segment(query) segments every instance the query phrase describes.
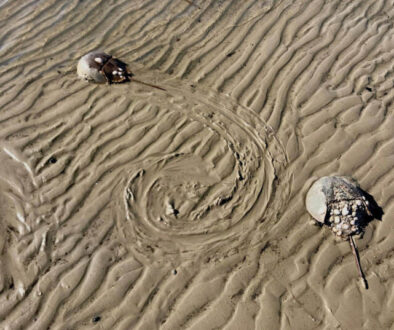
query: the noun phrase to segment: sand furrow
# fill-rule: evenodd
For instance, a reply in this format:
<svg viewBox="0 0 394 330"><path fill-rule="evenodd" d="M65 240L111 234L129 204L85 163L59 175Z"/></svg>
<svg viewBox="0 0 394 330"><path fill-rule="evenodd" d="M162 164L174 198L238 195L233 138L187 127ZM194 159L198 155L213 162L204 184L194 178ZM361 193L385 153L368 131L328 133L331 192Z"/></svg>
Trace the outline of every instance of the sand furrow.
<svg viewBox="0 0 394 330"><path fill-rule="evenodd" d="M389 329L393 324L393 243L390 217L393 213L393 59L393 11L391 1L213 1L93 1L0 1L0 163L0 329L111 329L317 329ZM356 240L370 289L362 291L348 242L337 242L327 228L309 226L304 203L305 193L316 178L329 174L353 175L384 209L383 221L370 222L363 237ZM129 63L136 79L164 87L165 92L133 82L121 85L94 85L78 79L75 68L80 55L101 48Z"/></svg>

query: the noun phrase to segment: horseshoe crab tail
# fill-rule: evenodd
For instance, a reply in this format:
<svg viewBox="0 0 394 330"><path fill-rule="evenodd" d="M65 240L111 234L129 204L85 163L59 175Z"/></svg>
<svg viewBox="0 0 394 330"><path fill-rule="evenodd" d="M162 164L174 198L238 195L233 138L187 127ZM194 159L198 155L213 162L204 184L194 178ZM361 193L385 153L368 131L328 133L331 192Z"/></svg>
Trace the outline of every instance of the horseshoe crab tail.
<svg viewBox="0 0 394 330"><path fill-rule="evenodd" d="M140 81L141 80L137 80L133 78L130 80L147 86L155 88L161 90L166 91L165 89L156 85L154 85Z"/></svg>
<svg viewBox="0 0 394 330"><path fill-rule="evenodd" d="M351 235L349 238L349 240L356 263L360 278L362 279L364 288L367 289L368 289L368 283L365 277L361 267L360 262L358 251L353 238Z"/></svg>

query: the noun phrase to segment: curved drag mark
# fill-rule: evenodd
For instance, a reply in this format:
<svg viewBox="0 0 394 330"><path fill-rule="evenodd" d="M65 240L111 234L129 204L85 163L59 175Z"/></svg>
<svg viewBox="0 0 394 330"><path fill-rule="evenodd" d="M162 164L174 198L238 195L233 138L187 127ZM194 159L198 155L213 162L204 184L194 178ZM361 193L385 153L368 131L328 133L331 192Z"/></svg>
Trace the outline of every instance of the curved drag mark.
<svg viewBox="0 0 394 330"><path fill-rule="evenodd" d="M283 205L273 197L280 173L286 166L286 157L281 147L269 127L265 125L249 110L243 108L222 96L207 92L204 99L200 91L195 91L191 94L170 88L170 95L150 97L149 106L156 106L156 116L161 118L161 126L169 119L181 124L171 127L167 126L166 131L158 133L161 149L169 138L169 154L156 155L156 146L149 146L151 156L144 151L143 165L133 165L134 168L122 182L121 193L125 207L127 224L122 219L120 225L127 241L137 242L138 246L152 253L165 254L196 254L207 255L210 246L224 252L246 244L250 247L251 235L255 231L264 217L265 210L268 206L271 213L279 213ZM190 135L191 126L197 134ZM197 135L201 136L202 140L196 140ZM242 120L237 119L238 114Z"/></svg>

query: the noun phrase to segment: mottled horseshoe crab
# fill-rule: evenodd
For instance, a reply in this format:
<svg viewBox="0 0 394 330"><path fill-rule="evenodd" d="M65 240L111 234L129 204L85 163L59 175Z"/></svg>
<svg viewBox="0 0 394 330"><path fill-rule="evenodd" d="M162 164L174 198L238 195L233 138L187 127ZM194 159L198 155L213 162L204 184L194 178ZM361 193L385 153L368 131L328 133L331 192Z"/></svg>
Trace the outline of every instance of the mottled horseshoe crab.
<svg viewBox="0 0 394 330"><path fill-rule="evenodd" d="M306 207L311 216L319 223L329 226L332 232L339 238L345 240L349 240L357 265L360 277L363 281L365 288L369 287L361 269L358 252L352 236L363 232L366 223L373 217L370 207L370 203L356 181L348 177L336 176L327 176L319 179L312 185L307 194L306 199Z"/></svg>
<svg viewBox="0 0 394 330"><path fill-rule="evenodd" d="M77 66L77 73L80 78L98 83L103 83L107 82L108 84L117 83L122 83L130 81L130 80L133 75L129 70L127 64L120 60L106 53L97 51L93 51L81 57ZM165 90L158 86L149 84L135 79L133 81L152 87L162 90Z"/></svg>

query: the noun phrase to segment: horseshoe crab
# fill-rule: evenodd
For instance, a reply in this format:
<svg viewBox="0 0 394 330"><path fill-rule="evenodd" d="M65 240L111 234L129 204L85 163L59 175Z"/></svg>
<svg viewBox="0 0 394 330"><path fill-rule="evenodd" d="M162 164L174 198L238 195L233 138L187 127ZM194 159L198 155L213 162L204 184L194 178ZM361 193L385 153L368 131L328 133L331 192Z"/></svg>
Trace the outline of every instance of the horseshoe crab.
<svg viewBox="0 0 394 330"><path fill-rule="evenodd" d="M77 66L77 73L80 78L98 83L103 83L107 82L108 84L117 83L122 83L130 81L130 80L133 75L129 70L127 64L111 55L98 51L93 51L81 57ZM134 79L133 81L152 87L162 90L165 90L158 86L153 85Z"/></svg>
<svg viewBox="0 0 394 330"><path fill-rule="evenodd" d="M336 176L327 176L319 179L312 185L307 194L306 199L306 208L315 221L323 225L327 225L336 236L344 240L349 240L353 252L360 277L366 289L368 285L360 265L358 252L352 235L357 235L362 233L367 222L373 217L368 200L356 181L348 177Z"/></svg>
<svg viewBox="0 0 394 330"><path fill-rule="evenodd" d="M82 56L78 63L77 68L77 72L80 77L86 80L93 81L100 83L108 82L109 83L119 83L123 82L128 81L131 74L127 69L127 65L123 62L103 52L91 52L83 56Z"/></svg>

